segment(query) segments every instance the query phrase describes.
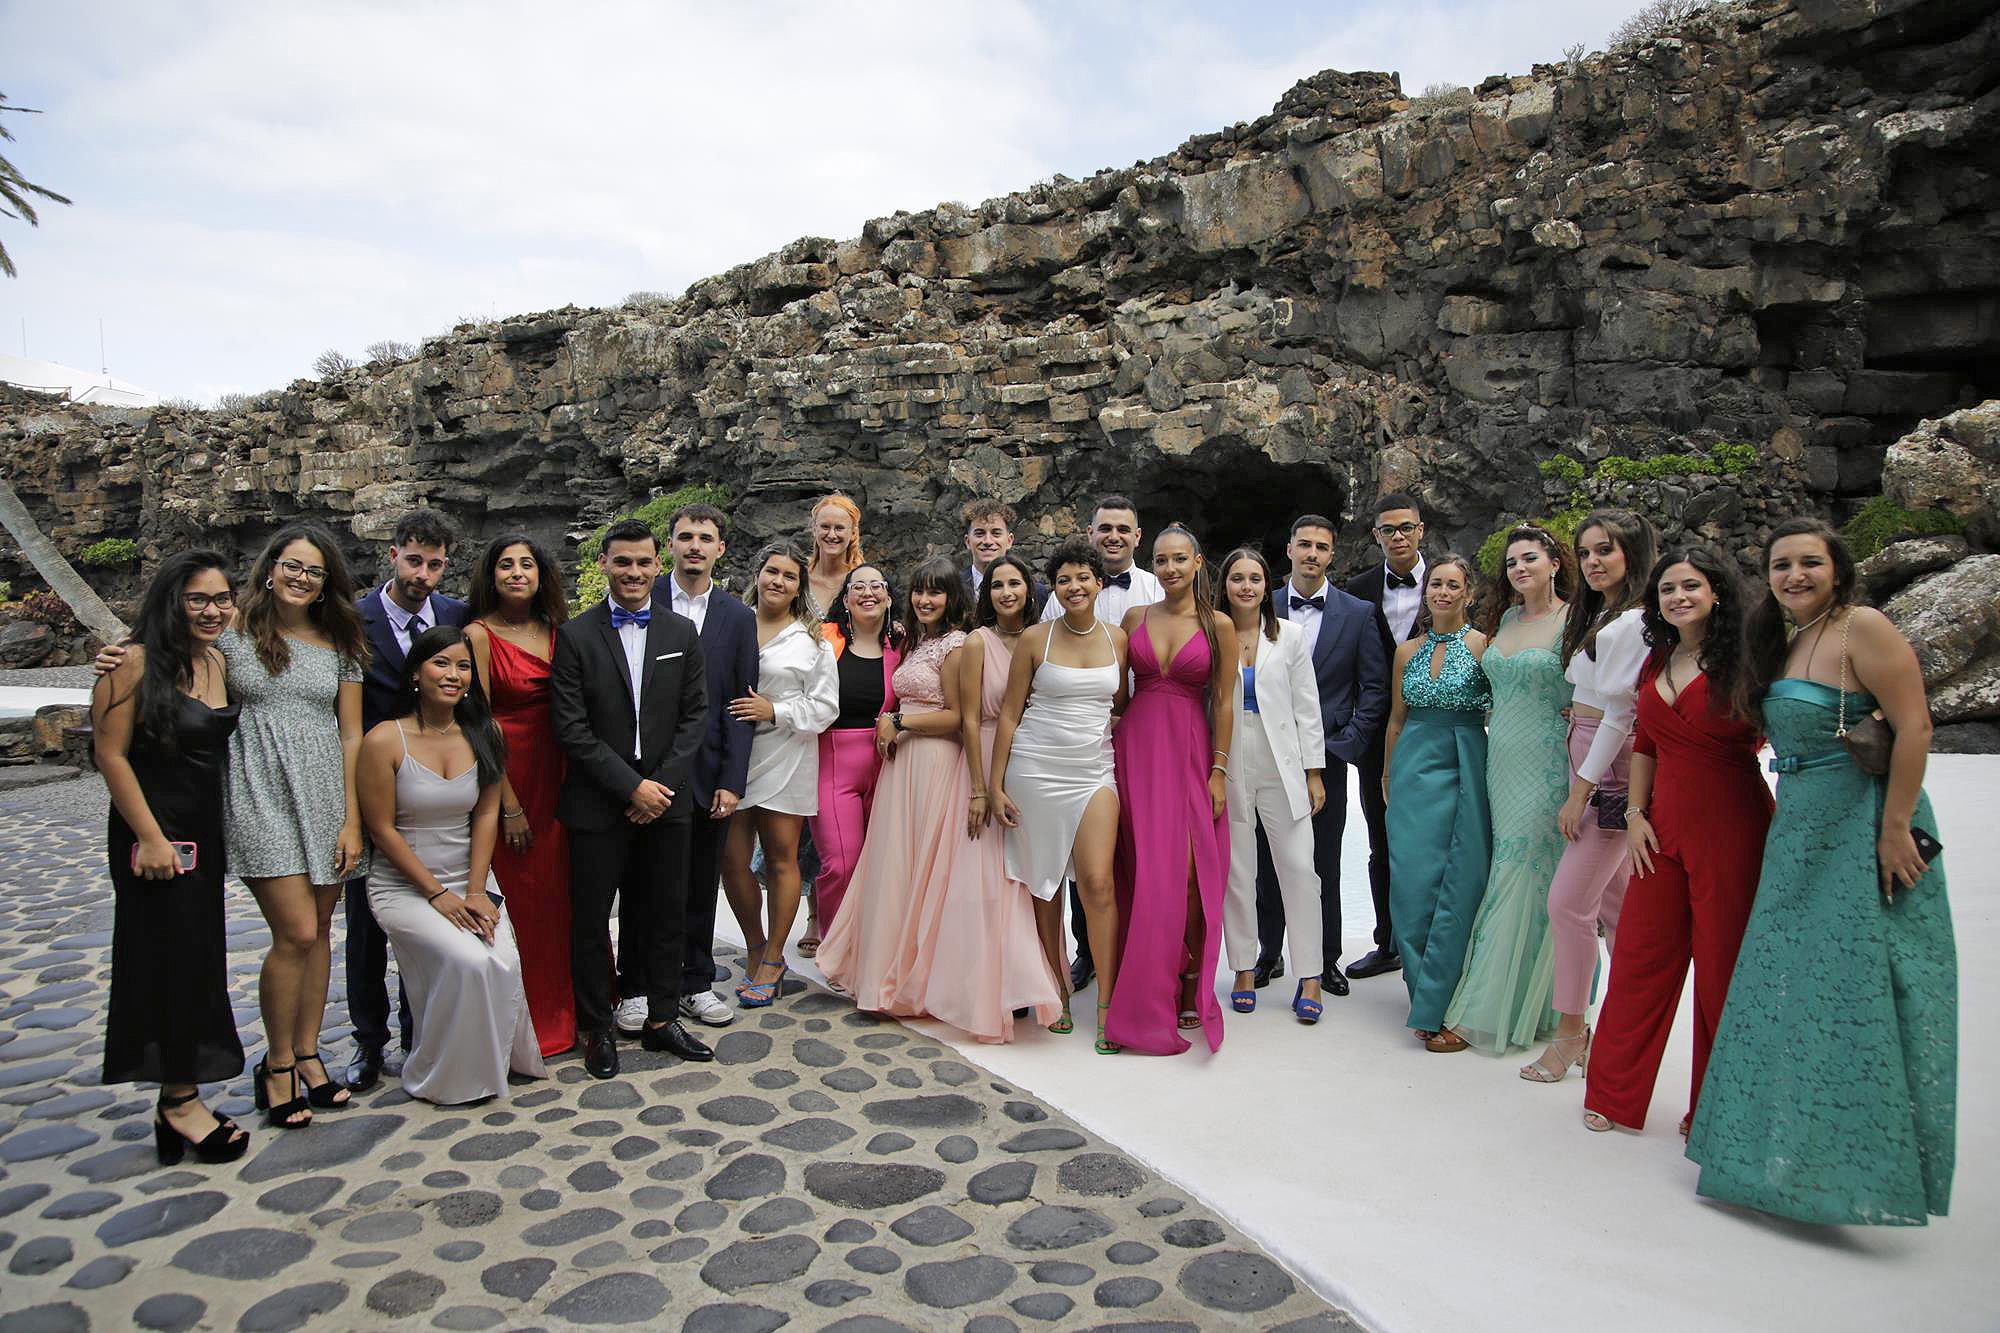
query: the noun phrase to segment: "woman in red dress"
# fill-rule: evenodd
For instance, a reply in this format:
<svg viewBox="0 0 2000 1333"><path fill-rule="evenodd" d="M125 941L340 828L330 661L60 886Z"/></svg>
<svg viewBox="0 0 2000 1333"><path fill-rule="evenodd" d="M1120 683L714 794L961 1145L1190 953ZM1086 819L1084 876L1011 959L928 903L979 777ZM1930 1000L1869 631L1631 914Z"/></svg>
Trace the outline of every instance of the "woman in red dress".
<svg viewBox="0 0 2000 1333"><path fill-rule="evenodd" d="M549 709L551 658L556 628L568 617L561 570L539 543L521 533L496 538L484 551L470 593L471 622L465 627L480 677L507 743L507 760L501 800L502 826L492 865L515 927L528 1006L543 1057L554 1056L575 1045L576 1027L570 964L570 912L567 837L554 812L565 769Z"/></svg>
<svg viewBox="0 0 2000 1333"><path fill-rule="evenodd" d="M1759 878L1774 801L1757 766L1758 730L1732 713L1733 690L1742 664L1743 598L1727 557L1709 545L1669 548L1654 566L1644 593L1643 635L1652 652L1640 675L1626 830L1634 867L1617 933L1607 998L1598 1023L1587 1069L1585 1125L1593 1131L1642 1128L1690 963L1694 966L1694 1048L1689 1110L1679 1129L1687 1135Z"/></svg>

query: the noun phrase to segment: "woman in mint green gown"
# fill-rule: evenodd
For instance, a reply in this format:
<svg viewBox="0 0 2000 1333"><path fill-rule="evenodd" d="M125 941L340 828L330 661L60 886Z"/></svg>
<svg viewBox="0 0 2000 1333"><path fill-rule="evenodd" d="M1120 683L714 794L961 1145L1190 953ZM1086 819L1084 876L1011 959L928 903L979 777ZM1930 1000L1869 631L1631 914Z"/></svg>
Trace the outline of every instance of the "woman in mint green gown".
<svg viewBox="0 0 2000 1333"><path fill-rule="evenodd" d="M1546 897L1566 844L1555 819L1569 788L1566 709L1572 692L1561 661L1560 643L1573 577L1568 547L1539 527L1524 524L1508 533L1502 573L1518 602L1505 610L1480 663L1491 685L1493 704L1488 723L1487 779L1493 839L1489 878L1473 927L1464 968L1444 1017L1445 1029L1427 1044L1433 1051L1450 1052L1470 1046L1495 1055L1551 1037L1555 1031L1553 946Z"/></svg>
<svg viewBox="0 0 2000 1333"><path fill-rule="evenodd" d="M1801 1221L1826 1224L1920 1225L1948 1211L1954 1164L1957 1012L1955 950L1942 860L1925 861L1912 830L1941 838L1921 782L1930 730L1920 671L1911 648L1881 613L1851 604L1854 564L1835 534L1816 520L1794 520L1775 529L1766 559L1772 598L1751 618L1746 702L1758 702L1780 776L1756 899L1726 1001L1686 1153L1700 1165L1699 1194ZM1866 774L1837 736L1879 707L1896 732L1887 778ZM1787 644L1779 610L1796 628Z"/></svg>
<svg viewBox="0 0 2000 1333"><path fill-rule="evenodd" d="M1479 660L1486 641L1464 621L1476 577L1463 557L1447 556L1429 564L1420 619L1427 636L1399 646L1392 675L1394 691L1385 744L1385 787L1391 882L1391 914L1411 1005L1407 1024L1423 1042L1436 1039L1462 968L1473 922L1486 887L1491 841L1486 782L1485 714L1493 699Z"/></svg>

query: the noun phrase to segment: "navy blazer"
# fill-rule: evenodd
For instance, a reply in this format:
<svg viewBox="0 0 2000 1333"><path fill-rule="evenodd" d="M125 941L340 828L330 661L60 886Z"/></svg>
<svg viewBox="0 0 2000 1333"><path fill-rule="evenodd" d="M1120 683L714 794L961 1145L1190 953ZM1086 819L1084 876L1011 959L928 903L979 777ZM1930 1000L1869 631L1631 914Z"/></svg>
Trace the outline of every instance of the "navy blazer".
<svg viewBox="0 0 2000 1333"><path fill-rule="evenodd" d="M747 695L759 682L759 655L755 614L747 605L717 585L711 584L708 607L699 635L707 684L709 713L705 738L694 762L690 783L691 795L699 811L707 811L718 789L744 794L754 725L730 716L726 707L731 700ZM653 594L656 605L672 606L671 574L658 577Z"/></svg>
<svg viewBox="0 0 2000 1333"><path fill-rule="evenodd" d="M708 701L702 650L693 624L655 600L644 643L636 729L629 668L618 632L612 627L608 600L563 624L556 633L552 669L551 709L556 737L569 762L557 804L557 817L572 830L597 831L618 827L642 778L659 782L674 793L667 818L688 818L693 810L691 769L706 732Z"/></svg>
<svg viewBox="0 0 2000 1333"><path fill-rule="evenodd" d="M1381 731L1390 707L1389 656L1378 630L1379 611L1328 583L1324 587L1326 602L1311 655L1321 707L1326 751L1330 757L1349 763L1359 762L1373 735ZM1278 618L1289 619L1290 582L1286 579L1271 596Z"/></svg>
<svg viewBox="0 0 2000 1333"><path fill-rule="evenodd" d="M384 607L382 588L377 586L356 599L373 652L363 680L363 733L396 714L407 691L405 676L405 654L397 639ZM438 615L438 623L451 626L463 626L469 618L469 608L465 602L434 592L430 600Z"/></svg>

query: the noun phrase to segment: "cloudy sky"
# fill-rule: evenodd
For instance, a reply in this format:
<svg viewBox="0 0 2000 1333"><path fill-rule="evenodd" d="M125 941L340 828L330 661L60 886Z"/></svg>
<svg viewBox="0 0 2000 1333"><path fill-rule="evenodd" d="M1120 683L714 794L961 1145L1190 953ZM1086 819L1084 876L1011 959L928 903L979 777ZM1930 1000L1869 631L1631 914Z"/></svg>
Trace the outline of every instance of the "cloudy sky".
<svg viewBox="0 0 2000 1333"><path fill-rule="evenodd" d="M111 373L159 392L209 402L220 392L265 390L306 374L317 352L438 334L460 318L616 302L637 289L670 292L804 235L853 237L868 218L954 199L975 203L1060 172L1076 177L1161 154L1191 135L1262 115L1295 80L1324 68L1399 70L1406 90L1524 71L1579 41L1595 50L1640 0L1368 0L1217 5L1170 0L670 4L639 0L552 6L544 0L344 0L339 4L0 0L0 90L42 116L10 115L7 154L27 178L71 196L73 207L45 206L39 231L0 219L21 277L0 280L0 352L28 355L95 370L101 318Z"/></svg>

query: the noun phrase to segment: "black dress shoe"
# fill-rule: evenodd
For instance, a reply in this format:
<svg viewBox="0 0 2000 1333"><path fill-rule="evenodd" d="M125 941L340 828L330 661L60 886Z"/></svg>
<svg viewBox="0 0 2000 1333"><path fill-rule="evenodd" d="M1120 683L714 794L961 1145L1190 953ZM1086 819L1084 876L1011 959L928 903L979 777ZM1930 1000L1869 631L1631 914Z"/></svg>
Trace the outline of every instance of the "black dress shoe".
<svg viewBox="0 0 2000 1333"><path fill-rule="evenodd" d="M713 1050L693 1035L677 1020L656 1026L649 1023L642 1031L640 1038L642 1047L649 1051L664 1051L691 1062L707 1062L715 1059Z"/></svg>
<svg viewBox="0 0 2000 1333"><path fill-rule="evenodd" d="M1073 962L1070 972L1070 988L1073 993L1088 987L1095 978L1096 972L1093 960L1087 956L1080 956Z"/></svg>
<svg viewBox="0 0 2000 1333"><path fill-rule="evenodd" d="M1253 980L1255 988L1260 989L1268 987L1272 980L1283 977L1285 973L1285 966L1282 956L1269 959L1261 959L1254 965Z"/></svg>
<svg viewBox="0 0 2000 1333"><path fill-rule="evenodd" d="M363 1093L371 1089L379 1082L384 1070L384 1052L380 1049L360 1048L343 1072L343 1080L352 1093Z"/></svg>
<svg viewBox="0 0 2000 1333"><path fill-rule="evenodd" d="M1324 992L1339 996L1347 996L1350 992L1349 982L1337 965L1327 967L1321 977L1321 984Z"/></svg>
<svg viewBox="0 0 2000 1333"><path fill-rule="evenodd" d="M617 1076L619 1070L619 1061L614 1038L611 1032L591 1032L584 1037L584 1064L587 1071L593 1078L606 1079Z"/></svg>
<svg viewBox="0 0 2000 1333"><path fill-rule="evenodd" d="M1378 948L1365 954L1346 969L1346 976L1355 979L1361 979L1401 970L1402 962L1397 951Z"/></svg>

